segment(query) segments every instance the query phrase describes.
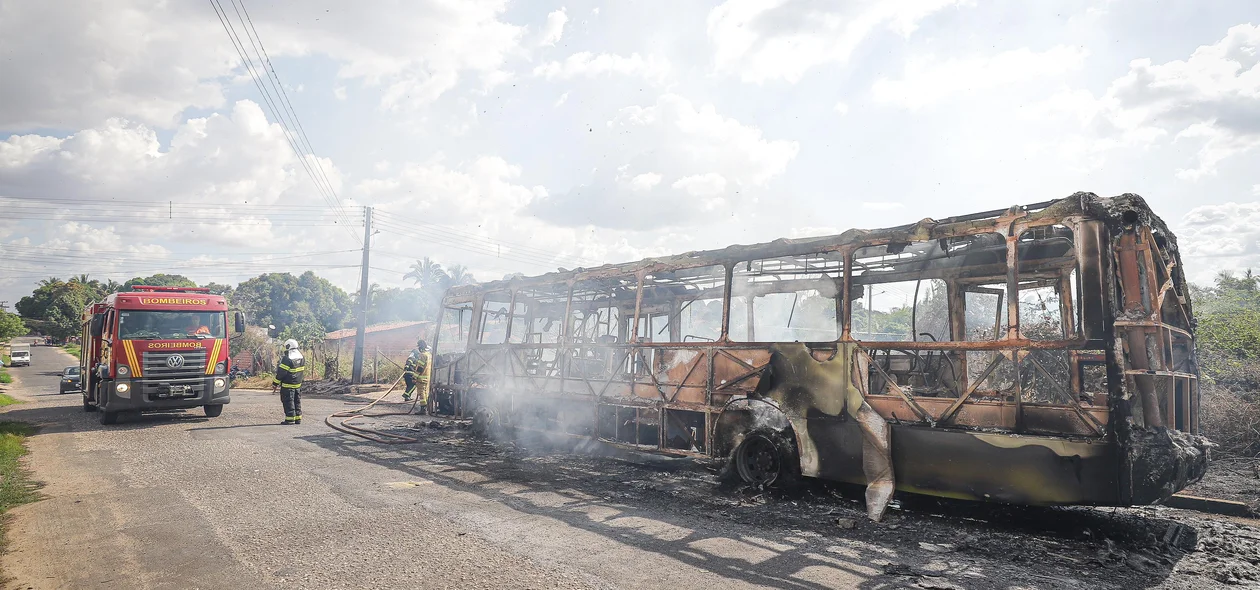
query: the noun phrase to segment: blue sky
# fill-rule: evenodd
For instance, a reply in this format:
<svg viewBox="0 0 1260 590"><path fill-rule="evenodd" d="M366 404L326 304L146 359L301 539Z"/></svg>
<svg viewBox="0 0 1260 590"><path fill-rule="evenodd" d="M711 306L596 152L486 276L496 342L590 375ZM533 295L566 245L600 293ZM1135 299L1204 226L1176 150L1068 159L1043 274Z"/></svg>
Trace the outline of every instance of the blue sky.
<svg viewBox="0 0 1260 590"><path fill-rule="evenodd" d="M426 255L486 278L863 227L879 227L1061 197L1076 191L1141 193L1180 235L1190 277L1205 282L1217 271L1260 267L1260 67L1260 16L1248 2L1081 0L1050 4L988 0L620 2L511 2L504 0L429 0L404 3L254 2L246 7L347 217L335 216L294 153L209 4L119 0L85 8L75 2L0 2L0 198L10 214L0 219L0 300L15 301L43 276L83 273L122 280L151 269L172 268L201 281L238 281L266 270L316 270L350 290L356 286L356 230L321 225L335 219L354 225L357 207L372 204L387 222L374 240L373 282L398 286L410 259ZM125 224L105 213L120 210L145 222Z"/></svg>

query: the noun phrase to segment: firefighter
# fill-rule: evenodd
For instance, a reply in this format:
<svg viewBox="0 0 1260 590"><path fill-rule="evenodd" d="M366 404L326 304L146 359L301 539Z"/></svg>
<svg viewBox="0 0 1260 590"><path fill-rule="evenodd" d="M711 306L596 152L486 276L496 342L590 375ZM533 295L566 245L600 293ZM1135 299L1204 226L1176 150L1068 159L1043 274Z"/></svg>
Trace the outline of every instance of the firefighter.
<svg viewBox="0 0 1260 590"><path fill-rule="evenodd" d="M427 408L431 370L431 358L426 341L421 337L417 342L417 347L411 351L404 366L404 377L406 388L403 397L404 401L410 401L414 393L418 399L419 403L424 412Z"/></svg>
<svg viewBox="0 0 1260 590"><path fill-rule="evenodd" d="M304 358L296 340L290 339L284 342L285 351L278 364L273 381L273 393L279 388L285 416L284 425L301 424L301 400L300 389L302 385L305 368Z"/></svg>

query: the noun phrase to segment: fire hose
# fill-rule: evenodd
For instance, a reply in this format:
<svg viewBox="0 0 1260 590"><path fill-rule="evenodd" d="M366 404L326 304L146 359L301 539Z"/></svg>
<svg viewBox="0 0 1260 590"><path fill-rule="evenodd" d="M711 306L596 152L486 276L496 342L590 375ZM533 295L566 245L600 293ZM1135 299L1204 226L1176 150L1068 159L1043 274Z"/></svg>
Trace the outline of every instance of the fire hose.
<svg viewBox="0 0 1260 590"><path fill-rule="evenodd" d="M345 410L331 414L325 420L325 424L334 430L383 444L403 444L419 442L417 438L351 425L351 421L361 418L371 418L412 415L420 400L419 396L413 401L411 406L407 411L399 412L364 413L386 398L397 386L404 379L401 375L384 393L369 403L361 407L349 410ZM334 418L343 418L339 423L334 423Z"/></svg>

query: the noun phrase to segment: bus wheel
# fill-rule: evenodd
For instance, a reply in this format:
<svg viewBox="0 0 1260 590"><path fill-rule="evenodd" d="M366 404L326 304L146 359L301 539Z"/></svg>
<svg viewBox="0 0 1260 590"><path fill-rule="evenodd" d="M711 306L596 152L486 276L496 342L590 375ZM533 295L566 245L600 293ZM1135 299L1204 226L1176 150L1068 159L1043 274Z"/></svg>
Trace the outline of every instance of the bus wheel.
<svg viewBox="0 0 1260 590"><path fill-rule="evenodd" d="M494 438L499 432L499 426L497 416L494 411L485 406L480 406L473 411L471 422L471 430L477 436L488 438Z"/></svg>
<svg viewBox="0 0 1260 590"><path fill-rule="evenodd" d="M100 423L103 425L112 425L117 423L118 419L118 412L102 411L100 413Z"/></svg>
<svg viewBox="0 0 1260 590"><path fill-rule="evenodd" d="M790 441L780 433L760 430L747 434L733 453L732 458L736 472L744 483L757 486L771 486L782 487L792 482L795 474L799 468L794 447Z"/></svg>
<svg viewBox="0 0 1260 590"><path fill-rule="evenodd" d="M207 417L216 417L220 416L223 410L223 404L215 404L211 405L204 405L204 412Z"/></svg>

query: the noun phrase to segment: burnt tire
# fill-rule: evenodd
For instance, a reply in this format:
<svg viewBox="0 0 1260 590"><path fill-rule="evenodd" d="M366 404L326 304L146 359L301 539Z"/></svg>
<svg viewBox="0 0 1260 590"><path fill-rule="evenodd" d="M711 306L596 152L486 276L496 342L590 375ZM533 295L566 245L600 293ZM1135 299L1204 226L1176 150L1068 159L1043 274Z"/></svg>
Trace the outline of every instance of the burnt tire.
<svg viewBox="0 0 1260 590"><path fill-rule="evenodd" d="M498 434L500 430L500 426L496 412L485 406L480 406L475 409L472 414L470 428L473 434L480 437L488 438L492 438Z"/></svg>
<svg viewBox="0 0 1260 590"><path fill-rule="evenodd" d="M100 424L105 425L112 425L118 423L119 414L118 412L102 411L99 414Z"/></svg>
<svg viewBox="0 0 1260 590"><path fill-rule="evenodd" d="M221 415L223 410L223 404L215 404L211 405L207 405L203 406L205 416L213 418Z"/></svg>
<svg viewBox="0 0 1260 590"><path fill-rule="evenodd" d="M793 441L785 433L763 430L757 430L746 435L733 452L730 460L732 475L736 475L742 483L759 487L788 487L796 483L799 477L799 458Z"/></svg>

